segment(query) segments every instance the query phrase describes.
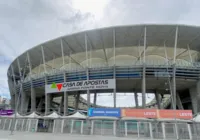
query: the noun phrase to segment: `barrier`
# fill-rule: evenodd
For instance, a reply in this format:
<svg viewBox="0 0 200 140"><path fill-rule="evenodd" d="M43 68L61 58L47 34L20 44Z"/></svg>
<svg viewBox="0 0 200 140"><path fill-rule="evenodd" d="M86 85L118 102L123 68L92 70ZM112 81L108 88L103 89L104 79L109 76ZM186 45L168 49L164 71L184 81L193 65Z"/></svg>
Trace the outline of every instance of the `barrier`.
<svg viewBox="0 0 200 140"><path fill-rule="evenodd" d="M14 125L15 131L34 132L41 132L40 126L39 124L43 123L46 127L44 132L70 134L74 134L83 135L87 134L92 135L107 135L121 137L129 137L137 139L139 138L156 139L169 139L196 140L200 139L200 123L192 122L181 122L177 120L177 122L173 122L161 121L160 122L152 120L153 121L145 120L104 120L88 120L66 119L60 119L48 120L40 119L42 120L34 119L25 119L19 118L15 121L10 118L0 118L0 129L10 131L12 124Z"/></svg>

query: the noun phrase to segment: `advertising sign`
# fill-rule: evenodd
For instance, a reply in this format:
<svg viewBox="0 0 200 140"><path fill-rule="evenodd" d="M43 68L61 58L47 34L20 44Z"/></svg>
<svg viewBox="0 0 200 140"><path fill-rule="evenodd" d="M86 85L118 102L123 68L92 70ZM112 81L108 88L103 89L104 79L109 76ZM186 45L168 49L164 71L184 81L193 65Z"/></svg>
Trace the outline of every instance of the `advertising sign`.
<svg viewBox="0 0 200 140"><path fill-rule="evenodd" d="M120 117L121 115L121 109L119 108L89 108L88 112L88 116L91 117L105 117L103 116L108 117Z"/></svg>
<svg viewBox="0 0 200 140"><path fill-rule="evenodd" d="M0 110L0 116L5 116L12 115L14 113L13 110Z"/></svg>
<svg viewBox="0 0 200 140"><path fill-rule="evenodd" d="M53 83L50 85L45 85L45 92L48 93L60 92L69 91L75 91L88 90L92 90L109 89L115 89L116 85L116 80L114 79L99 79L95 80L91 80L77 81L76 81L60 83Z"/></svg>
<svg viewBox="0 0 200 140"><path fill-rule="evenodd" d="M126 117L141 118L157 118L157 110L155 109L122 109L121 114L122 117Z"/></svg>
<svg viewBox="0 0 200 140"><path fill-rule="evenodd" d="M176 119L174 118L179 119L192 119L193 115L192 117L192 110L159 110L158 117L159 118L164 119L168 118L166 119Z"/></svg>

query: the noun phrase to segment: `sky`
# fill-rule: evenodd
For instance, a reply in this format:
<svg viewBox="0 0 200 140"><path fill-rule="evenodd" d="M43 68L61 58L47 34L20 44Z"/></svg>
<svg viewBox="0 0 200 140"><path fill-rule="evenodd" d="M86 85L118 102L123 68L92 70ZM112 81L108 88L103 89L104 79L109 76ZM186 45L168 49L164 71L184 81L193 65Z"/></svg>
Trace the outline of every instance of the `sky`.
<svg viewBox="0 0 200 140"><path fill-rule="evenodd" d="M51 39L64 35L85 30L103 27L118 25L145 24L151 23L162 24L179 24L200 25L200 18L198 18L200 2L199 0L66 0L68 1L60 0L1 0L0 3L0 65L0 95L2 96L9 97L9 91L8 89L6 72L9 65L14 59L25 51L36 45ZM128 100L129 96L126 97Z"/></svg>

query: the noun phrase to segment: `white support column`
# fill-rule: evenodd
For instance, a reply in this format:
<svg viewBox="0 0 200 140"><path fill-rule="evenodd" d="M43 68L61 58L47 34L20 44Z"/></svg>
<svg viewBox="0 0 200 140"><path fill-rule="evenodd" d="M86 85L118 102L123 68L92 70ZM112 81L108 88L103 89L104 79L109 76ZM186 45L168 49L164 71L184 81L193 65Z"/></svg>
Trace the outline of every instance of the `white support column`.
<svg viewBox="0 0 200 140"><path fill-rule="evenodd" d="M182 101L181 101L179 93L176 93L176 100L178 109L184 110L182 109L184 109L182 103Z"/></svg>
<svg viewBox="0 0 200 140"><path fill-rule="evenodd" d="M44 50L43 46L41 46L42 56L44 69L44 70L46 74L46 63L45 59Z"/></svg>
<svg viewBox="0 0 200 140"><path fill-rule="evenodd" d="M146 43L146 34L147 30L146 32L146 27L145 25L144 32L144 44L143 59L143 67L142 82L142 107L145 108L146 108L146 46L147 48Z"/></svg>
<svg viewBox="0 0 200 140"><path fill-rule="evenodd" d="M36 119L35 130L35 132L37 132L38 126L38 119Z"/></svg>
<svg viewBox="0 0 200 140"><path fill-rule="evenodd" d="M61 132L62 133L63 133L64 125L64 120L65 122L64 118L62 121Z"/></svg>
<svg viewBox="0 0 200 140"><path fill-rule="evenodd" d="M32 74L32 66L29 53L27 50L27 55L29 66L29 73L31 77Z"/></svg>
<svg viewBox="0 0 200 140"><path fill-rule="evenodd" d="M19 70L20 78L20 80L22 76L21 69L19 59L17 58L18 70Z"/></svg>
<svg viewBox="0 0 200 140"><path fill-rule="evenodd" d="M166 47L166 41L164 42L164 46L165 58L166 63L168 66L168 57Z"/></svg>
<svg viewBox="0 0 200 140"><path fill-rule="evenodd" d="M15 106L14 104L15 108L15 111L19 112L18 111L18 107L17 107L19 95L16 90L16 81L14 71L12 64L11 67L12 75L14 80L14 84L15 98Z"/></svg>
<svg viewBox="0 0 200 140"><path fill-rule="evenodd" d="M175 38L174 49L174 53L173 64L177 63L176 62L176 56L177 48L178 34L178 26L176 27Z"/></svg>
<svg viewBox="0 0 200 140"><path fill-rule="evenodd" d="M178 32L178 25L176 28L175 36L174 51L173 66L173 74L172 85L172 89L173 101L172 105L173 103L173 109L176 110L176 53L177 51L176 52L177 48Z"/></svg>
<svg viewBox="0 0 200 140"><path fill-rule="evenodd" d="M124 124L125 122L125 136L127 136L127 122L125 120Z"/></svg>
<svg viewBox="0 0 200 140"><path fill-rule="evenodd" d="M94 129L94 120L92 120L91 123L91 130L90 134L93 135Z"/></svg>
<svg viewBox="0 0 200 140"><path fill-rule="evenodd" d="M113 55L114 63L113 68L114 66L113 73L113 77L116 81L116 38L115 27L113 30ZM116 86L113 90L113 97L114 107L115 109L117 105L116 100Z"/></svg>
<svg viewBox="0 0 200 140"><path fill-rule="evenodd" d="M179 135L178 130L177 123L175 123L175 129L177 140L179 140Z"/></svg>
<svg viewBox="0 0 200 140"><path fill-rule="evenodd" d="M91 91L87 90L87 107L89 110L90 106L90 92ZM87 80L89 80L89 72L88 67L86 70Z"/></svg>
<svg viewBox="0 0 200 140"><path fill-rule="evenodd" d="M69 58L70 69L71 71L71 65L72 61L71 57L71 53L70 51Z"/></svg>
<svg viewBox="0 0 200 140"><path fill-rule="evenodd" d="M50 96L49 98L50 94L49 96L46 92L45 95L45 115L48 115L50 107ZM47 85L47 77L45 75L45 85Z"/></svg>
<svg viewBox="0 0 200 140"><path fill-rule="evenodd" d="M140 136L140 122L137 122L137 127L138 135L138 139Z"/></svg>
<svg viewBox="0 0 200 140"><path fill-rule="evenodd" d="M15 124L14 128L15 132L17 129L18 120L17 118Z"/></svg>
<svg viewBox="0 0 200 140"><path fill-rule="evenodd" d="M61 49L62 57L62 61L63 67L65 65L64 52L63 46L63 42L62 39L60 39L61 43Z"/></svg>
<svg viewBox="0 0 200 140"><path fill-rule="evenodd" d="M156 89L155 92L156 101L158 109L161 109L161 103L160 94L156 92Z"/></svg>
<svg viewBox="0 0 200 140"><path fill-rule="evenodd" d="M138 93L135 91L134 95L136 108L140 107L139 106L138 99Z"/></svg>
<svg viewBox="0 0 200 140"><path fill-rule="evenodd" d="M81 92L77 92L77 94L75 104L75 111L78 111L79 105L80 93Z"/></svg>
<svg viewBox="0 0 200 140"><path fill-rule="evenodd" d="M68 92L65 91L64 94L64 116L68 115ZM64 82L66 82L66 75L65 71L63 75L64 77Z"/></svg>
<svg viewBox="0 0 200 140"><path fill-rule="evenodd" d="M196 84L196 95L195 95L197 99L197 108L196 106L197 110L197 114L198 113L200 112L200 80L198 80ZM192 100L193 100L193 99L192 98Z"/></svg>
<svg viewBox="0 0 200 140"><path fill-rule="evenodd" d="M115 88L113 90L113 97L114 107L115 109L117 105L116 100L116 93L117 95L116 90L116 85ZM114 65L113 76L113 77L117 83L116 76L116 67Z"/></svg>
<svg viewBox="0 0 200 140"><path fill-rule="evenodd" d="M113 121L113 135L116 136L116 121Z"/></svg>
<svg viewBox="0 0 200 140"><path fill-rule="evenodd" d="M165 123L164 122L160 125L162 125L163 137L163 139L166 139L166 134L165 127Z"/></svg>
<svg viewBox="0 0 200 140"><path fill-rule="evenodd" d="M96 103L97 99L95 98L97 98L97 94L95 90L94 96L94 100L93 103L94 107L96 107Z"/></svg>
<svg viewBox="0 0 200 140"><path fill-rule="evenodd" d="M85 33L85 51L86 55L87 67L86 65L87 69L89 65L88 60L88 48L87 39L87 35Z"/></svg>
<svg viewBox="0 0 200 140"><path fill-rule="evenodd" d="M10 130L13 119L12 118L9 122L9 125L8 130Z"/></svg>
<svg viewBox="0 0 200 140"><path fill-rule="evenodd" d="M60 104L59 109L58 108L60 115L63 110L64 100L64 96L62 94L61 99L61 100Z"/></svg>
<svg viewBox="0 0 200 140"><path fill-rule="evenodd" d="M153 132L151 131L153 131L151 122L149 122L149 126L150 134L151 139L153 139Z"/></svg>
<svg viewBox="0 0 200 140"><path fill-rule="evenodd" d="M89 62L89 67L92 68L92 58L91 60L92 56L92 47L90 47L89 59L90 61L89 60L90 64Z"/></svg>
<svg viewBox="0 0 200 140"><path fill-rule="evenodd" d="M189 45L187 45L189 57L190 57L190 62L193 63L193 60L191 54Z"/></svg>
<svg viewBox="0 0 200 140"><path fill-rule="evenodd" d="M23 90L23 83L22 83L22 73L21 73L21 65L20 65L20 62L19 59L17 59L18 69L19 70L19 74L20 74L20 82L22 85L21 85L22 87L21 87L21 93L19 93L19 95L21 97L21 109L20 110L21 110L21 113L24 113L24 110L23 110L25 105L25 100L26 100L25 97L26 96ZM21 94L21 96L20 95ZM17 103L18 104L18 102ZM20 92L20 91L19 92Z"/></svg>
<svg viewBox="0 0 200 140"><path fill-rule="evenodd" d="M55 128L56 124L55 124L57 120L55 119L52 121L54 122L53 125L53 131L52 129L53 133L55 133Z"/></svg>
<svg viewBox="0 0 200 140"><path fill-rule="evenodd" d="M190 124L187 124L188 128L189 135L189 139L192 140L192 133Z"/></svg>
<svg viewBox="0 0 200 140"><path fill-rule="evenodd" d="M36 100L35 89L34 89L31 76L32 76L32 66L30 58L29 52L27 52L27 56L29 65L29 70L31 85L31 112L37 111L36 110Z"/></svg>
<svg viewBox="0 0 200 140"><path fill-rule="evenodd" d="M86 72L87 80L89 80L89 73L88 64L89 66L88 61L88 50L87 39L87 35L85 34L84 38L85 36L85 43L86 57L87 64L86 68ZM89 110L90 106L90 92L87 88L87 107Z"/></svg>
<svg viewBox="0 0 200 140"><path fill-rule="evenodd" d="M83 127L84 123L82 119L81 124L81 134L83 134Z"/></svg>
<svg viewBox="0 0 200 140"><path fill-rule="evenodd" d="M74 121L75 120L72 120L71 125L71 129L70 133L73 134Z"/></svg>
<svg viewBox="0 0 200 140"><path fill-rule="evenodd" d="M116 63L116 57L115 59L116 55L116 40L115 31L115 27L113 30L113 52L114 64L115 67Z"/></svg>

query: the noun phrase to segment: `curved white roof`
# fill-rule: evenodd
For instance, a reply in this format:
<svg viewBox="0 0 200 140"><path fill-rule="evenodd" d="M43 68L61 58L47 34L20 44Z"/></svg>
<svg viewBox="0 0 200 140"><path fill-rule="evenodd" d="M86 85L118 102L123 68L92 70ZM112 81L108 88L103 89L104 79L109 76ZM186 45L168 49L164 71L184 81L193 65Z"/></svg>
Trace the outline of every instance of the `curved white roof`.
<svg viewBox="0 0 200 140"><path fill-rule="evenodd" d="M90 61L89 63L94 63L99 62L103 65L107 65L104 62L113 63L113 45L115 44L116 47L116 59L120 60L124 60L128 61L134 59L138 60L143 53L144 39L144 30L146 27L146 51L147 61L149 57L153 60L159 58L159 60L165 59L166 53L169 60L173 58L176 27L178 26L177 59L182 60L188 61L190 59L188 53L188 46L191 52L190 53L194 60L197 55L199 50L200 40L199 36L200 34L200 27L183 25L132 25L130 26L123 26L113 27L91 30L60 37L56 39L43 43L29 50L21 55L15 59L11 65L18 74L17 59L18 59L22 68L24 67L25 62L27 59L27 52L29 53L32 69L37 67L42 63L42 52L41 46L43 47L45 60L48 65L54 61L55 65L59 65L54 67L57 68L67 67L75 65L83 66ZM65 62L68 62L64 67L62 64L62 51L61 46L63 46L63 50L65 58ZM86 43L87 45L88 57L90 60L87 59L85 51L86 51ZM58 64L56 62L56 58L61 62ZM123 64L123 63L119 61L116 62ZM115 38L115 43L114 42L114 36Z"/></svg>

